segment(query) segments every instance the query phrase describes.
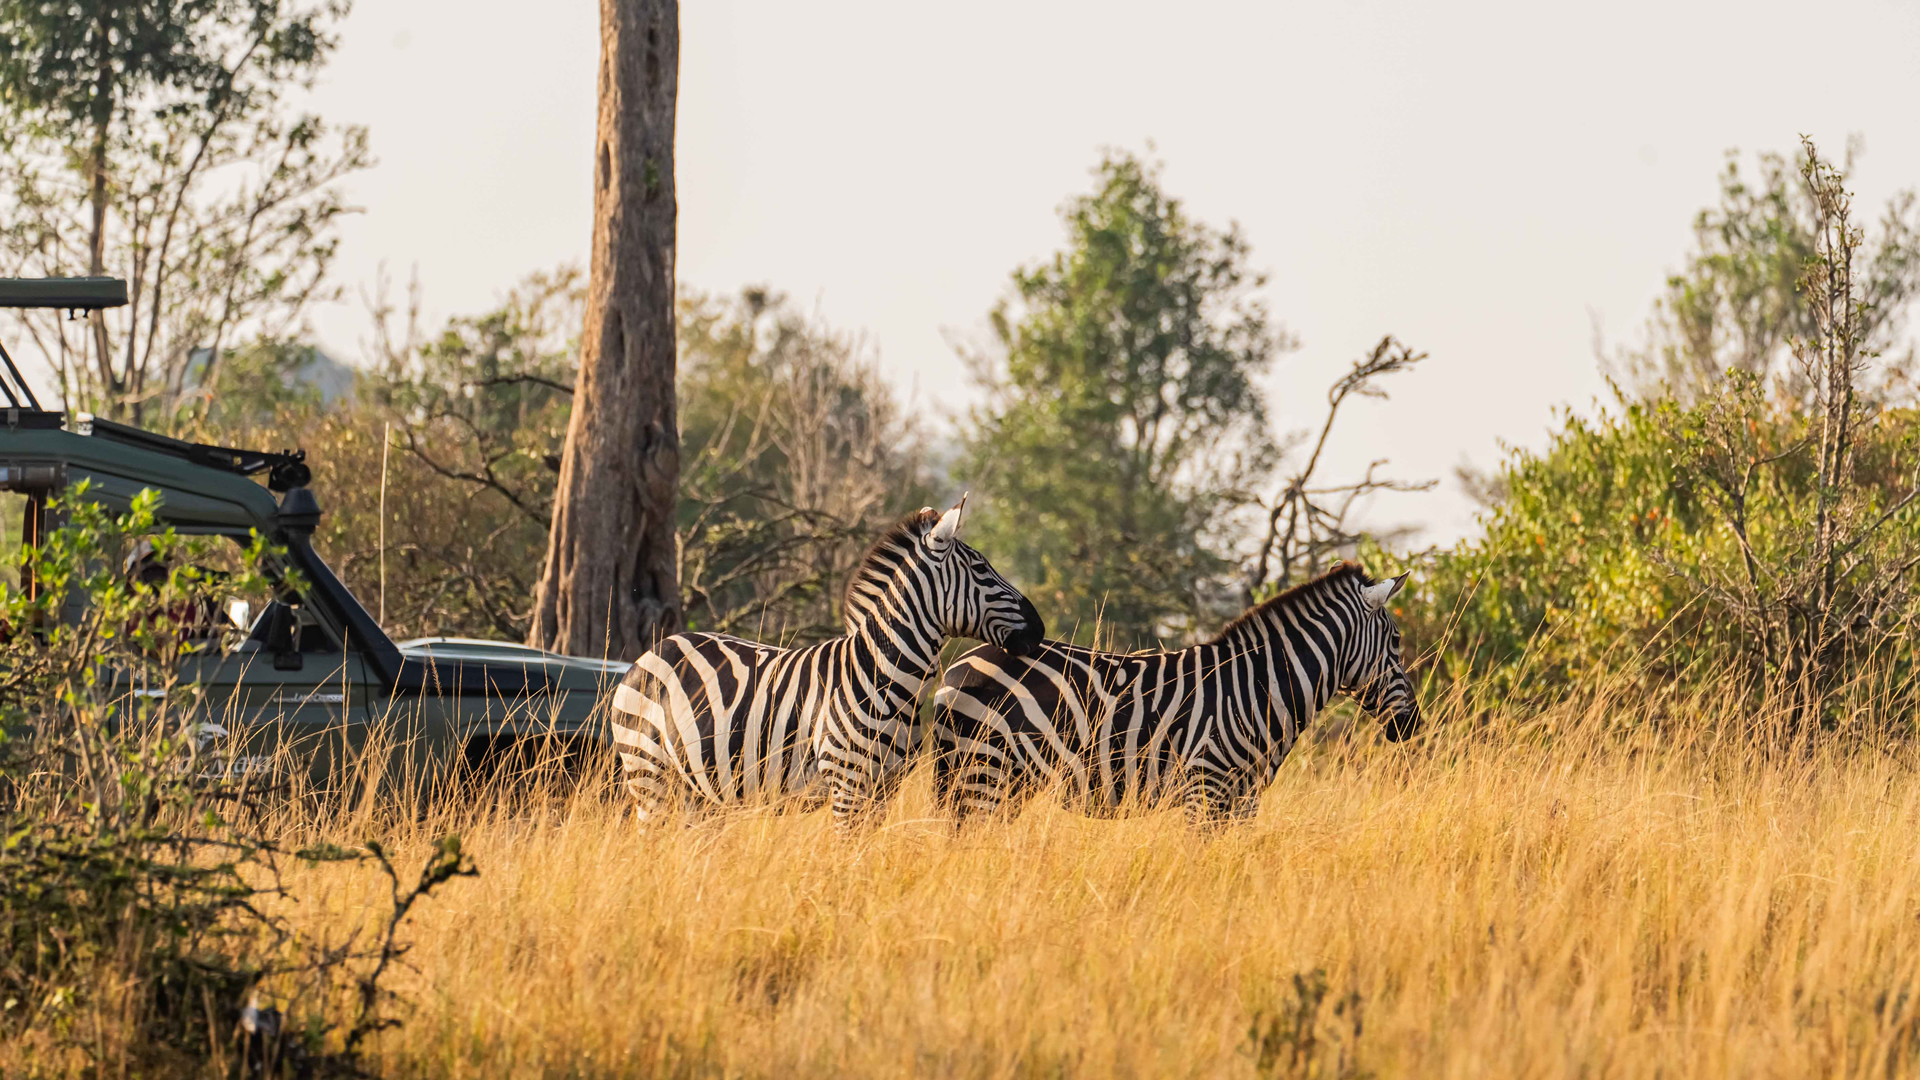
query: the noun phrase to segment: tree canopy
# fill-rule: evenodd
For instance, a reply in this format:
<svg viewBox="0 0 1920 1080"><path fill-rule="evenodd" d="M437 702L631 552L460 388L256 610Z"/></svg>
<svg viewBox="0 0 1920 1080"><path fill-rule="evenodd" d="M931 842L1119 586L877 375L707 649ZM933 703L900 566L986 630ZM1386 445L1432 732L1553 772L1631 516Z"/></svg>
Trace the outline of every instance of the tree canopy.
<svg viewBox="0 0 1920 1080"><path fill-rule="evenodd" d="M70 325L45 313L20 320L57 372L70 403L164 428L212 399L230 350L296 333L306 304L331 295L325 278L336 249L336 221L350 210L336 181L370 164L364 128L333 129L318 117L286 109L287 92L311 83L337 43L331 29L348 9L340 0L300 5L263 0L99 0L70 4L0 0L0 273L23 276L114 275L129 281L129 306Z"/></svg>
<svg viewBox="0 0 1920 1080"><path fill-rule="evenodd" d="M1234 225L1220 231L1196 220L1163 189L1158 165L1124 152L1108 152L1094 170L1094 191L1071 199L1061 211L1067 243L1053 258L1014 273L1010 294L991 314L995 348L971 361L988 403L974 412L958 478L986 494L971 532L1054 618L1060 632L1091 640L1097 621L1125 641L1181 632L1199 617L1207 590L1233 562L1227 520L1277 457L1255 379L1289 343L1255 293L1265 278L1248 266L1249 247Z"/></svg>
<svg viewBox="0 0 1920 1080"><path fill-rule="evenodd" d="M1819 259L1820 213L1817 194L1805 178L1804 160L1770 152L1756 155L1752 174L1742 170L1739 154L1731 151L1719 180L1718 203L1700 210L1693 223L1694 246L1681 270L1671 275L1650 319L1644 343L1624 351L1614 362L1639 398L1650 399L1671 395L1692 401L1720 382L1729 370L1786 381L1788 392L1802 397L1806 390L1790 365L1791 341L1813 337L1818 329L1800 284ZM1870 238L1863 234L1856 275L1862 310L1862 345L1874 353L1896 349L1909 307L1920 295L1920 205L1911 189L1890 197Z"/></svg>

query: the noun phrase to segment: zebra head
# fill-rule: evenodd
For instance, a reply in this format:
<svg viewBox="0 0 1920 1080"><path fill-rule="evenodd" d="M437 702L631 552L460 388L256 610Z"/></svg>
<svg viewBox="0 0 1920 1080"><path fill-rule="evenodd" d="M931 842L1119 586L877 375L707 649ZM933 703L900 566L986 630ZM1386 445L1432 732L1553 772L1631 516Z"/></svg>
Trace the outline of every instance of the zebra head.
<svg viewBox="0 0 1920 1080"><path fill-rule="evenodd" d="M1388 739L1398 742L1416 733L1423 722L1411 679L1403 661L1401 632L1387 606L1388 600L1402 589L1409 574L1404 573L1385 582L1361 584L1358 620L1348 643L1342 674L1342 688L1364 709L1382 720Z"/></svg>
<svg viewBox="0 0 1920 1080"><path fill-rule="evenodd" d="M1045 637L1045 624L1033 604L998 572L982 554L958 538L967 496L963 494L955 506L940 516L923 538L935 596L935 614L942 630L950 636L975 638L997 646L1016 656L1023 656ZM930 507L922 515L933 514Z"/></svg>

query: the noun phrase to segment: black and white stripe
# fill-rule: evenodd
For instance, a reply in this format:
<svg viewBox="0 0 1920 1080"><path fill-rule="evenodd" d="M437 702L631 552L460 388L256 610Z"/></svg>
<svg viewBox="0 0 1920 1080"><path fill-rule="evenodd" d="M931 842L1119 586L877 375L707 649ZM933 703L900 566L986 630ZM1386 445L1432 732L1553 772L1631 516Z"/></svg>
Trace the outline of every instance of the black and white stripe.
<svg viewBox="0 0 1920 1080"><path fill-rule="evenodd" d="M1022 658L990 645L971 650L949 668L935 697L936 793L961 816L998 809L1009 796L1054 786L1089 813L1110 813L1170 796L1179 797L1195 819L1250 816L1290 747L1335 692L1346 692L1385 721L1389 739L1406 738L1422 721L1401 653L1401 634L1385 604L1404 584L1405 576L1374 584L1358 566L1350 563L1249 610L1211 642L1176 651L1126 654L1101 652L1057 642L1043 642Z"/></svg>
<svg viewBox="0 0 1920 1080"><path fill-rule="evenodd" d="M928 508L910 516L875 543L854 572L844 596L847 637L792 651L717 633L684 633L666 639L636 661L614 694L612 734L641 821L673 801L692 809L795 796L817 796L823 781L837 820L844 824L883 801L901 777L923 734L916 720L920 694L934 674L940 645L950 636L975 637L1016 655L1043 639L1044 626L1033 606L976 551L957 538L964 499L944 516Z"/></svg>

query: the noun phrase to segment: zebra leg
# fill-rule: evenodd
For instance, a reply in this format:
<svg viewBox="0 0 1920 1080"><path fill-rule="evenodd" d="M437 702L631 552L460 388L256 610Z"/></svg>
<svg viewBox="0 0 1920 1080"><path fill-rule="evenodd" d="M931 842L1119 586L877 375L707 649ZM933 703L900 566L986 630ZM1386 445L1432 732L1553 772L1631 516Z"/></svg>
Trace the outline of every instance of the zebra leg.
<svg viewBox="0 0 1920 1080"><path fill-rule="evenodd" d="M668 759L671 751L656 740L655 733L620 723L621 717L617 715L612 727L613 740L622 768L623 786L633 802L635 823L643 829L680 810L690 819L703 807L701 801Z"/></svg>
<svg viewBox="0 0 1920 1080"><path fill-rule="evenodd" d="M934 745L932 782L935 811L954 815L956 829L962 820L953 801L957 757L951 746L951 737L943 725L936 723L932 736Z"/></svg>
<svg viewBox="0 0 1920 1080"><path fill-rule="evenodd" d="M641 769L630 775L625 785L634 803L634 817L636 826L644 830L678 819L684 827L692 827L721 808L706 798L675 771L650 768L644 762Z"/></svg>
<svg viewBox="0 0 1920 1080"><path fill-rule="evenodd" d="M1277 764L1269 763L1269 759L1264 756L1251 768L1246 768L1236 771L1230 805L1228 809L1229 818L1236 823L1250 822L1256 818L1259 812L1264 791L1272 782L1277 772Z"/></svg>
<svg viewBox="0 0 1920 1080"><path fill-rule="evenodd" d="M864 830L877 820L876 805L877 801L870 787L865 784L849 782L844 779L837 779L830 786L830 804L836 830L844 836Z"/></svg>
<svg viewBox="0 0 1920 1080"><path fill-rule="evenodd" d="M1000 810L1008 794L1009 755L991 740L978 718L961 711L960 706L966 699L945 686L937 693L933 736L935 752L933 783L936 806L954 816L956 831L970 818L980 814L990 815Z"/></svg>
<svg viewBox="0 0 1920 1080"><path fill-rule="evenodd" d="M830 807L837 831L847 834L870 815L872 810L876 766L863 754L855 753L847 745L847 740L836 731L828 730L821 740L818 752L819 771L828 791Z"/></svg>
<svg viewBox="0 0 1920 1080"><path fill-rule="evenodd" d="M932 735L934 743L933 792L936 809L955 815L957 825L965 816L966 811L961 802L964 779L970 771L971 762L963 755L958 746L957 736L943 723L936 722Z"/></svg>
<svg viewBox="0 0 1920 1080"><path fill-rule="evenodd" d="M827 784L835 824L843 834L875 824L904 778L920 740L920 733L907 724L868 724L860 717L828 716L816 738L818 771Z"/></svg>
<svg viewBox="0 0 1920 1080"><path fill-rule="evenodd" d="M700 816L705 804L676 773L661 768L659 762L643 755L632 755L622 752L623 766L626 771L624 786L633 801L635 824L644 829L679 815L689 825ZM638 759L629 764L627 758Z"/></svg>
<svg viewBox="0 0 1920 1080"><path fill-rule="evenodd" d="M1190 826L1210 830L1233 819L1236 800L1231 792L1225 790L1217 778L1203 774L1190 781L1184 806L1186 820Z"/></svg>
<svg viewBox="0 0 1920 1080"><path fill-rule="evenodd" d="M865 831L875 826L884 816L886 807L904 779L906 770L903 766L895 768L876 767L840 773L831 784L830 801L836 826L842 834Z"/></svg>
<svg viewBox="0 0 1920 1080"><path fill-rule="evenodd" d="M943 750L935 762L934 792L937 805L954 816L957 828L973 817L994 814L1001 810L1007 798L1007 773L1004 767L1004 756L989 748L981 746L962 750L957 747Z"/></svg>

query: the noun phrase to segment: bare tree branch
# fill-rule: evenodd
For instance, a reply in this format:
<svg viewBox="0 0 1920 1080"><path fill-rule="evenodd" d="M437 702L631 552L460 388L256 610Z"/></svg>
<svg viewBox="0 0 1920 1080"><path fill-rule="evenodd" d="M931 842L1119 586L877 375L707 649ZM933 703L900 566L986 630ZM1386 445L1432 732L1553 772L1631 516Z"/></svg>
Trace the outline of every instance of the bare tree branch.
<svg viewBox="0 0 1920 1080"><path fill-rule="evenodd" d="M1328 411L1304 465L1289 480L1267 509L1266 532L1245 585L1250 594L1260 592L1272 578L1282 589L1300 573L1311 574L1317 568L1322 554L1350 545L1360 538L1345 523L1358 499L1377 491L1422 491L1431 489L1437 481L1407 481L1379 478L1377 470L1388 463L1382 458L1371 462L1362 478L1350 483L1314 487L1313 480L1343 404L1352 396L1384 399L1388 394L1376 381L1386 376L1409 370L1426 358L1426 353L1416 353L1390 336L1383 337L1367 356L1359 360L1328 389ZM1337 506L1330 508L1314 500L1328 496L1341 496Z"/></svg>

